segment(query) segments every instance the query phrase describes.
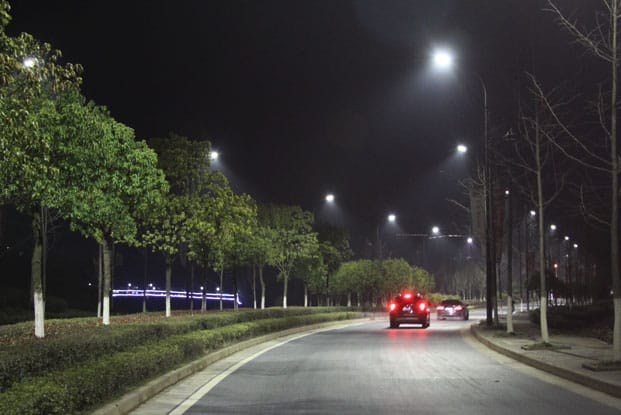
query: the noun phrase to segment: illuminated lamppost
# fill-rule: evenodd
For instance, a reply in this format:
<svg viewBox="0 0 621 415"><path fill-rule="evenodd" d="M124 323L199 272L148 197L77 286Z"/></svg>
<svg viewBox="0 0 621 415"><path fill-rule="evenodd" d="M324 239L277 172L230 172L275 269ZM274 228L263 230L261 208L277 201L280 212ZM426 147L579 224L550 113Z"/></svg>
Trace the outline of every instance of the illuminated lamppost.
<svg viewBox="0 0 621 415"><path fill-rule="evenodd" d="M491 178L491 168L489 160L488 114L487 95L487 88L482 78L478 77L481 86L483 99L483 116L484 162L485 166L484 177L484 189L486 225L485 239L486 259L486 321L488 325L492 325L493 321L493 312L496 308L495 294L496 289L495 255L494 238L493 240L492 200L493 188ZM432 59L434 67L444 71L452 69L454 59L450 51L444 50L439 50L434 52Z"/></svg>

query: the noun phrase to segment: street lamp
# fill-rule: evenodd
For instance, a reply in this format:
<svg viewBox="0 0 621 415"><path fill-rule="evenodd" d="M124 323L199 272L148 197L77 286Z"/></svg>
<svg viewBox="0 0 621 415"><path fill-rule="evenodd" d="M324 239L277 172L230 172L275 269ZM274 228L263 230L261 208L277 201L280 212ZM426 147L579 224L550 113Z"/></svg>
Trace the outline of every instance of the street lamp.
<svg viewBox="0 0 621 415"><path fill-rule="evenodd" d="M389 214L387 218L390 223L395 223L396 219L396 215L394 214Z"/></svg>
<svg viewBox="0 0 621 415"><path fill-rule="evenodd" d="M466 145L460 144L457 147L457 152L461 154L465 154L466 153L468 149Z"/></svg>
<svg viewBox="0 0 621 415"><path fill-rule="evenodd" d="M210 151L209 156L210 160L213 162L217 161L219 157L219 155L218 151Z"/></svg>
<svg viewBox="0 0 621 415"><path fill-rule="evenodd" d="M330 193L331 194L327 194L325 198L326 202L331 203L333 203L335 199L335 197L334 195Z"/></svg>
<svg viewBox="0 0 621 415"><path fill-rule="evenodd" d="M485 201L485 211L486 221L485 238L486 260L486 319L487 325L492 325L493 321L493 312L495 303L496 281L494 236L492 214L492 200L493 188L491 178L491 168L489 160L488 113L487 87L481 77L477 76L482 90L483 102L483 118L484 162L485 166L484 175L484 184L483 189ZM452 54L446 50L438 50L433 55L433 65L437 68L444 71L451 68L454 60Z"/></svg>
<svg viewBox="0 0 621 415"><path fill-rule="evenodd" d="M437 50L432 54L433 65L437 68L443 70L448 70L452 67L453 63L453 55L449 51L445 50Z"/></svg>
<svg viewBox="0 0 621 415"><path fill-rule="evenodd" d="M440 231L439 227L437 226L433 226L432 229L432 234L434 235L438 235Z"/></svg>

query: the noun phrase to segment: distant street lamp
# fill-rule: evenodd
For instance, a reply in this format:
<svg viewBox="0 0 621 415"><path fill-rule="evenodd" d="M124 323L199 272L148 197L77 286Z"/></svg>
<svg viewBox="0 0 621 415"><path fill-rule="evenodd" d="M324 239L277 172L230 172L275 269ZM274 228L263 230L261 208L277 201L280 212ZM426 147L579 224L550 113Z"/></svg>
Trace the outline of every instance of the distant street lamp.
<svg viewBox="0 0 621 415"><path fill-rule="evenodd" d="M463 145L464 144L459 144L457 147L457 152L461 154L465 154L466 153L468 149L467 146Z"/></svg>
<svg viewBox="0 0 621 415"><path fill-rule="evenodd" d="M433 226L432 229L432 234L434 235L438 235L440 231L439 227L437 226Z"/></svg>
<svg viewBox="0 0 621 415"><path fill-rule="evenodd" d="M449 51L445 50L438 50L433 53L432 59L434 67L443 70L448 70L452 67L453 63L453 56Z"/></svg>
<svg viewBox="0 0 621 415"><path fill-rule="evenodd" d="M387 218L390 223L395 223L396 219L396 215L394 214L389 214Z"/></svg>
<svg viewBox="0 0 621 415"><path fill-rule="evenodd" d="M218 151L210 151L209 156L210 160L215 162L216 161L218 160L219 156L219 155Z"/></svg>
<svg viewBox="0 0 621 415"><path fill-rule="evenodd" d="M335 198L334 194L330 194L332 193L328 194L327 194L325 198L326 202L331 203L333 203L335 199Z"/></svg>

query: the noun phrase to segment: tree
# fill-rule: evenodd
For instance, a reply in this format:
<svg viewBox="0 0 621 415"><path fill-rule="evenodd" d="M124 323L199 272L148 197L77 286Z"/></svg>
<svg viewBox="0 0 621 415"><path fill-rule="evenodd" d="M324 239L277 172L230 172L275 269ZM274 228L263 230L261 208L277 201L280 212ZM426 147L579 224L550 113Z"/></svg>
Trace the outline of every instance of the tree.
<svg viewBox="0 0 621 415"><path fill-rule="evenodd" d="M288 284L290 275L296 260L303 257L307 256L317 239L316 234L312 232L312 228L313 218L311 213L304 211L299 206L287 206L271 205L264 213L267 226L273 230L274 257L272 259L272 265L278 269L279 275L283 282L283 308L287 307Z"/></svg>
<svg viewBox="0 0 621 415"><path fill-rule="evenodd" d="M264 278L264 268L269 264L273 263L275 255L274 242L276 235L275 231L268 226L268 212L271 207L264 205L259 205L257 209L257 220L256 227L251 234L249 242L251 251L250 253L253 269L253 296L256 309L256 299L254 273L258 269L261 292L260 308L265 309L266 291L266 286Z"/></svg>
<svg viewBox="0 0 621 415"><path fill-rule="evenodd" d="M320 243L319 249L324 263L326 267L326 274L324 291L327 299L326 304L330 306L330 283L331 279L338 269L341 263L348 260L352 257L353 253L350 246L349 235L345 229L327 224L322 224L315 227Z"/></svg>
<svg viewBox="0 0 621 415"><path fill-rule="evenodd" d="M595 136L604 138L599 143L592 138L590 131L586 133L570 126L564 119L538 82L533 82L535 91L546 111L563 134L559 137L549 137L552 143L568 158L588 170L609 176L609 208L605 216L596 215L591 212L584 212L589 218L607 227L610 235L610 254L611 274L614 308L613 341L613 361L621 361L621 275L619 271L619 179L620 167L617 134L618 88L618 70L621 58L619 48L619 22L621 15L619 0L602 0L602 8L595 11L595 23L593 28L581 27L579 22L569 17L557 6L556 1L548 0L548 9L556 18L560 26L570 34L575 42L583 47L590 54L608 66L609 76L598 88L593 115L598 121L600 130Z"/></svg>
<svg viewBox="0 0 621 415"><path fill-rule="evenodd" d="M80 179L89 185L80 186L74 193L73 204L70 216L72 230L78 230L86 236L95 238L102 246L103 260L103 325L110 324L111 258L112 244L117 243L137 244L136 234L139 220L146 217L157 206L161 205L162 198L168 190L168 185L161 170L157 168L157 156L144 141L135 141L133 130L111 118L106 109L89 103L81 114L84 122L77 125L74 135L81 138L83 152L74 154L75 158L70 161L72 168L82 172Z"/></svg>
<svg viewBox="0 0 621 415"><path fill-rule="evenodd" d="M310 292L312 294L321 294L325 288L327 276L327 267L323 259L321 245L318 241L312 241L305 256L298 258L295 263L293 274L303 281L304 285L304 307L307 307L309 303L308 297Z"/></svg>
<svg viewBox="0 0 621 415"><path fill-rule="evenodd" d="M2 1L0 5L0 161L0 203L13 203L17 209L32 216L32 227L34 244L31 265L31 275L35 320L35 337L45 337L44 320L45 310L42 271L42 257L45 235L44 219L47 208L56 208L66 203L64 193L59 184L61 174L68 174L64 161L53 158L53 154L63 142L62 126L58 122L58 102L54 97L67 91L77 90L81 82L79 65L60 64L61 52L52 50L49 44L41 43L25 32L17 37L9 37L4 30L10 19L8 2Z"/></svg>
<svg viewBox="0 0 621 415"><path fill-rule="evenodd" d="M202 192L206 192L210 182L209 161L210 144L206 141L193 141L186 137L172 134L167 138L151 138L150 143L158 154L158 166L165 172L166 178L170 185L170 190L159 206L155 206L152 212L148 215L142 240L144 244L163 254L165 262L166 309L165 314L167 318L171 316L171 300L170 295L172 280L172 266L178 256L186 253L190 235L190 230L187 223L199 207Z"/></svg>

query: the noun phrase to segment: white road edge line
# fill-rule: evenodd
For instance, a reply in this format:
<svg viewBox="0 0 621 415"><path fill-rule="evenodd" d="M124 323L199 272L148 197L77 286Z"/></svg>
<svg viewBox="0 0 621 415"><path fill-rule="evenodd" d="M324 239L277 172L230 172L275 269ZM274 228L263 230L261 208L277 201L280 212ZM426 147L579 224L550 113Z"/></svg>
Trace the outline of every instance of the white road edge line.
<svg viewBox="0 0 621 415"><path fill-rule="evenodd" d="M171 415L182 415L195 404L205 395L229 375L245 364L263 354L275 348L283 345L294 340L308 336L318 332L338 329L338 327L327 327L298 335L281 341L258 352L233 365L212 379L195 392L189 397L178 405L175 409L168 413Z"/></svg>

